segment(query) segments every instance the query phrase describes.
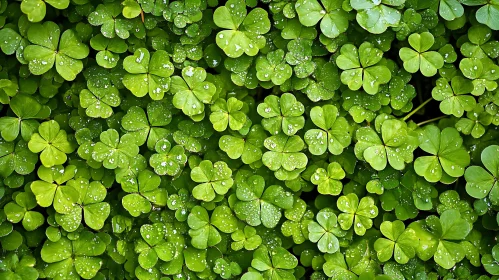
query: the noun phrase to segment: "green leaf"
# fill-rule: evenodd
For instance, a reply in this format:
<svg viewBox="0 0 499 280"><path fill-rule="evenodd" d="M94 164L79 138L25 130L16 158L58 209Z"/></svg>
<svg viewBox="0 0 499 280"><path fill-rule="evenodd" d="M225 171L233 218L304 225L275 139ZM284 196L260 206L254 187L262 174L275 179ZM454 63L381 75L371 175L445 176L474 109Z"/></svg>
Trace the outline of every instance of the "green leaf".
<svg viewBox="0 0 499 280"><path fill-rule="evenodd" d="M226 55L232 58L240 57L244 53L250 56L255 56L266 44L266 40L262 35L270 31L270 21L267 12L261 8L256 8L247 13L244 1L236 0L230 0L226 2L225 6L221 6L216 9L213 16L215 25L225 30L219 32L216 36L216 44L224 51Z"/></svg>

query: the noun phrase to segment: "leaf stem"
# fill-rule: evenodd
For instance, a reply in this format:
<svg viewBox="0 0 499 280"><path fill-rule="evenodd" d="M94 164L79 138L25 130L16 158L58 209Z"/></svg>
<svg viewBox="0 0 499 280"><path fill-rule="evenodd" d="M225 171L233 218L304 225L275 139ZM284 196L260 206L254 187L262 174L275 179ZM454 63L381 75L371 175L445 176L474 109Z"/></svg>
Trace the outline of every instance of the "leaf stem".
<svg viewBox="0 0 499 280"><path fill-rule="evenodd" d="M404 122L405 121L408 119L417 112L421 109L428 103L432 100L434 99L431 97L425 101L412 111L403 118Z"/></svg>
<svg viewBox="0 0 499 280"><path fill-rule="evenodd" d="M448 116L444 115L439 117L438 117L424 121L416 124L418 126L420 126L433 122L444 118Z"/></svg>

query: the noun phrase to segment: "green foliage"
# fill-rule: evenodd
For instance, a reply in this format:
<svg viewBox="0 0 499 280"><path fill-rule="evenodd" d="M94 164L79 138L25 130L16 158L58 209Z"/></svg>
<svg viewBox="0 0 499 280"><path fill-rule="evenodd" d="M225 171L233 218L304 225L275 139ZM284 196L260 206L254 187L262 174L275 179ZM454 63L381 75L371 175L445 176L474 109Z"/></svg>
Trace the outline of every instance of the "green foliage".
<svg viewBox="0 0 499 280"><path fill-rule="evenodd" d="M168 0L96 0L0 0L0 279L137 279L141 280L204 279L280 280L307 279L373 280L440 279L496 280L499 276L499 85L499 2L495 0Z"/></svg>

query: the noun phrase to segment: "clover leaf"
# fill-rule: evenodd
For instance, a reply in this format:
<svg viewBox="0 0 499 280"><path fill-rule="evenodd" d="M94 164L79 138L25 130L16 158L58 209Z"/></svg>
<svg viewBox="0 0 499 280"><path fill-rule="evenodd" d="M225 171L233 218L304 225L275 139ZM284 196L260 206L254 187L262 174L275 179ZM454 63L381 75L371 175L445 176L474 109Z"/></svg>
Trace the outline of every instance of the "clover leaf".
<svg viewBox="0 0 499 280"><path fill-rule="evenodd" d="M305 123L305 118L301 115L304 113L305 109L303 105L300 101L297 101L295 96L289 93L285 93L279 97L274 95L270 95L265 98L264 103L260 103L257 108L258 113L264 118L261 123L264 128L272 134L276 135L281 131L290 136L296 134L298 130L302 129Z"/></svg>
<svg viewBox="0 0 499 280"><path fill-rule="evenodd" d="M35 170L35 166L38 161L38 156L30 151L26 142L22 140L16 143L12 142L6 142L2 139L0 139L0 176L6 178L10 176L14 171L18 174L23 175L29 174Z"/></svg>
<svg viewBox="0 0 499 280"><path fill-rule="evenodd" d="M225 131L228 125L232 130L238 130L242 129L247 120L247 115L240 111L243 107L243 102L234 97L230 97L227 101L221 98L217 99L211 107L210 122L212 122L213 126L216 131Z"/></svg>
<svg viewBox="0 0 499 280"><path fill-rule="evenodd" d="M18 94L10 99L10 108L18 118L6 116L0 118L0 129L2 138L8 141L13 141L18 137L19 132L25 141L29 141L32 135L37 129L39 125L38 121L35 119L45 119L50 115L51 111L49 107L41 104L31 96L22 94Z"/></svg>
<svg viewBox="0 0 499 280"><path fill-rule="evenodd" d="M456 0L440 0L439 7L439 15L446 20L449 21L455 20L457 18L461 17L464 13L464 9L460 2Z"/></svg>
<svg viewBox="0 0 499 280"><path fill-rule="evenodd" d="M20 259L17 254L11 253L3 257L2 258L2 265L0 269L0 276L4 279L18 279L35 280L39 278L39 272L34 267L36 263L36 259L32 256L27 254Z"/></svg>
<svg viewBox="0 0 499 280"><path fill-rule="evenodd" d="M424 32L422 33L414 33L409 36L408 41L412 48L404 47L399 50L399 55L403 62L404 69L410 73L415 73L419 70L424 76L429 77L434 76L437 72L438 69L442 68L444 64L444 60L441 54L435 51L429 51L435 42L434 36L428 32Z"/></svg>
<svg viewBox="0 0 499 280"><path fill-rule="evenodd" d="M217 33L216 38L216 44L224 51L227 56L234 58L240 57L244 53L250 56L255 56L266 44L266 40L262 35L270 31L270 21L267 12L261 8L254 8L248 14L247 12L244 0L230 0L226 2L225 6L221 6L216 9L213 15L214 22L219 28L227 29Z"/></svg>
<svg viewBox="0 0 499 280"><path fill-rule="evenodd" d="M462 72L465 77L472 80L474 88L471 93L476 96L480 96L486 91L494 91L497 87L497 83L496 81L499 77L499 66L493 63L490 59L486 58L481 59L475 58L465 58L460 61L459 68Z"/></svg>
<svg viewBox="0 0 499 280"><path fill-rule="evenodd" d="M292 236L293 240L296 244L300 244L304 242L308 239L308 224L313 220L314 214L311 210L307 205L303 199L296 198L293 204L293 207L284 211L284 215L287 220L282 223L281 230L284 236Z"/></svg>
<svg viewBox="0 0 499 280"><path fill-rule="evenodd" d="M267 136L262 126L260 125L253 125L246 136L232 135L225 135L220 138L219 143L220 149L225 152L232 159L236 159L241 158L242 162L246 164L251 164L258 161L262 158L262 150L261 150L264 146L264 142Z"/></svg>
<svg viewBox="0 0 499 280"><path fill-rule="evenodd" d="M371 33L378 34L385 32L388 27L396 27L399 23L401 16L400 12L395 7L403 5L405 1L403 0L396 0L392 1L384 0L374 2L369 0L353 0L349 3L353 9L357 10L357 14L356 19L360 26Z"/></svg>
<svg viewBox="0 0 499 280"><path fill-rule="evenodd" d="M320 27L323 34L329 38L335 38L348 29L349 23L349 16L347 12L343 10L342 6L343 2L339 0L321 0L322 5L316 0L307 1L305 0L300 0L296 2L295 7L297 13L301 24L308 27L316 25L321 20Z"/></svg>
<svg viewBox="0 0 499 280"><path fill-rule="evenodd" d="M258 80L265 82L270 81L276 85L280 85L284 84L287 80L291 78L292 74L292 69L290 65L286 63L285 58L285 52L281 49L280 49L267 53L265 56L261 55L256 59L255 67L257 72L256 73Z"/></svg>
<svg viewBox="0 0 499 280"><path fill-rule="evenodd" d="M160 101L154 101L147 104L146 110L143 109L137 106L130 107L127 112L123 117L121 123L122 127L126 130L128 134L133 136L138 146L141 146L146 143L148 148L152 150L160 139L165 138L169 131L164 127L170 123L172 119L172 113L166 102Z"/></svg>
<svg viewBox="0 0 499 280"><path fill-rule="evenodd" d="M143 269L150 269L154 267L156 263L160 260L167 262L172 260L176 252L173 242L165 240L166 226L161 223L155 223L153 224L145 224L140 227L140 232L142 239L135 245L135 252L139 253L138 262Z"/></svg>
<svg viewBox="0 0 499 280"><path fill-rule="evenodd" d="M420 143L419 147L426 152L431 154L431 156L422 156L417 158L414 163L414 169L418 175L423 176L428 182L437 182L446 176L455 177L459 177L464 175L465 168L470 164L470 157L466 149L462 146L463 140L456 129L449 127L442 130L432 124L424 127L420 134L419 139Z"/></svg>
<svg viewBox="0 0 499 280"><path fill-rule="evenodd" d="M478 105L474 107L472 111L466 113L466 118L461 118L455 125L457 130L465 135L470 135L474 138L479 138L483 136L486 132L486 128L490 125L493 120L493 117L485 111L483 107Z"/></svg>
<svg viewBox="0 0 499 280"><path fill-rule="evenodd" d="M408 227L415 231L420 240L419 246L416 251L418 257L425 261L433 257L436 263L446 269L450 269L458 262L462 260L465 256L465 252L464 247L455 241L464 240L471 230L471 225L465 220L461 216L458 210L451 209L442 213L439 218L435 216L430 216L423 220L413 223Z"/></svg>
<svg viewBox="0 0 499 280"><path fill-rule="evenodd" d="M46 276L52 278L61 277L61 275L78 275L85 279L91 279L97 274L103 264L102 259L98 257L104 253L106 249L106 244L99 236L88 231L82 231L75 240L71 240L65 237L60 238L56 243L49 240L45 241L41 250L41 257L43 261L47 263L43 270Z"/></svg>
<svg viewBox="0 0 499 280"><path fill-rule="evenodd" d="M79 191L69 184L64 184L73 178L76 172L76 168L73 164L65 167L60 166L47 167L41 166L38 170L38 175L41 180L33 181L30 187L36 198L37 203L43 207L50 207L52 204L57 213L65 214L71 212L73 208L73 204L78 201Z"/></svg>
<svg viewBox="0 0 499 280"><path fill-rule="evenodd" d="M122 8L119 2L111 2L109 3L99 4L93 12L88 15L88 20L91 25L96 26L101 26L100 30L103 36L107 38L113 38L117 36L122 39L127 39L130 34L129 32L130 26L129 22L125 19L118 16L122 13Z"/></svg>
<svg viewBox="0 0 499 280"><path fill-rule="evenodd" d="M185 165L187 161L187 157L185 151L183 147L178 145L172 147L171 143L166 139L160 139L156 144L155 149L157 153L150 156L149 162L151 166L158 175L164 175L175 176L179 175Z"/></svg>
<svg viewBox="0 0 499 280"><path fill-rule="evenodd" d="M333 105L325 105L321 107L317 106L312 108L310 112L310 117L312 121L319 129L310 129L305 132L304 139L308 146L310 153L317 155L321 155L328 151L335 155L341 154L345 148L349 146L351 142L350 126L344 117L339 117L339 112L337 107Z"/></svg>
<svg viewBox="0 0 499 280"><path fill-rule="evenodd" d="M231 177L232 175L232 171L225 162L219 161L213 163L208 160L204 160L191 170L191 178L194 182L199 183L192 191L192 194L196 199L206 201L211 201L216 198L216 194L221 195L226 194L233 185L234 181Z"/></svg>
<svg viewBox="0 0 499 280"><path fill-rule="evenodd" d="M69 5L70 1L68 0L23 0L20 6L22 12L26 14L29 21L34 22L39 22L43 20L46 14L46 3L55 8L61 10L67 9Z"/></svg>
<svg viewBox="0 0 499 280"><path fill-rule="evenodd" d="M126 52L127 48L126 42L120 38L115 37L113 38L106 38L103 34L98 34L90 39L90 46L95 50L99 51L96 55L96 61L99 66L106 68L112 68L116 67L118 63L120 58L119 54Z"/></svg>
<svg viewBox="0 0 499 280"><path fill-rule="evenodd" d="M243 249L252 251L256 249L260 246L262 242L262 238L258 235L256 229L250 226L245 226L243 230L239 229L232 233L231 237L233 241L230 248L236 251Z"/></svg>
<svg viewBox="0 0 499 280"><path fill-rule="evenodd" d="M120 139L119 132L114 129L109 129L100 133L100 141L95 144L92 153L92 159L98 162L102 162L104 167L110 169L123 168L129 166L130 158L137 155L139 151L135 138L129 134L125 134Z"/></svg>
<svg viewBox="0 0 499 280"><path fill-rule="evenodd" d="M87 45L83 44L73 30L66 30L60 35L61 31L57 24L50 21L41 24L39 23L31 25L27 33L27 38L32 44L27 46L24 50L24 57L29 63L29 71L35 75L41 75L49 71L55 64L56 70L66 81L73 81L76 77L83 69L83 64L81 60L87 57L89 53L89 49Z"/></svg>
<svg viewBox="0 0 499 280"><path fill-rule="evenodd" d="M68 154L72 153L75 149L72 143L68 141L66 131L61 129L58 123L54 120L50 120L42 123L38 128L38 133L34 133L28 143L29 150L34 153L40 153L40 159L42 164L46 167L51 167L56 165L60 165L66 162Z"/></svg>
<svg viewBox="0 0 499 280"><path fill-rule="evenodd" d="M343 45L340 51L341 54L336 58L336 62L339 68L343 70L341 74L341 82L346 85L352 90L358 90L362 87L368 94L376 94L379 90L380 85L388 83L391 78L391 72L385 65L379 64L383 57L383 52L368 42L363 42L359 48L351 44L347 44Z"/></svg>
<svg viewBox="0 0 499 280"><path fill-rule="evenodd" d="M479 58L479 59L488 57L493 58L497 58L499 55L498 49L499 45L499 42L494 40L490 40L492 37L492 33L491 29L486 26L482 25L476 25L471 27L468 31L468 36L469 42L465 42L460 48L461 52L464 56L469 57Z"/></svg>
<svg viewBox="0 0 499 280"><path fill-rule="evenodd" d="M268 167L272 171L277 171L281 169L288 171L305 168L308 162L308 159L305 154L301 152L304 147L304 142L298 135L289 136L282 134L278 134L265 139L264 146L269 150L263 154L262 161L264 165Z"/></svg>
<svg viewBox="0 0 499 280"><path fill-rule="evenodd" d="M217 89L213 83L206 81L206 71L202 68L198 67L196 68L189 66L182 69L182 77L176 76L172 76L171 91L174 95L173 104L176 108L181 109L184 114L194 119L201 120L204 116L204 104L208 104L211 103Z"/></svg>
<svg viewBox="0 0 499 280"><path fill-rule="evenodd" d="M121 100L118 89L114 86L106 85L103 87L98 87L88 82L87 87L89 89L85 89L80 92L80 105L87 110L85 110L87 116L94 118L109 118L113 113L113 107L120 106Z"/></svg>
<svg viewBox="0 0 499 280"><path fill-rule="evenodd" d="M499 246L495 245L492 249L491 254L486 254L482 256L481 262L487 272L493 275L499 275L498 265L497 264L499 257Z"/></svg>
<svg viewBox="0 0 499 280"><path fill-rule="evenodd" d="M379 171L384 169L388 162L395 170L401 170L405 168L405 164L413 161L413 151L417 148L418 140L408 129L406 123L395 119L388 119L383 122L381 126L381 139L375 130L370 127L362 127L357 130L356 135L358 141L355 146L355 154L357 158L366 160L373 168Z"/></svg>
<svg viewBox="0 0 499 280"><path fill-rule="evenodd" d="M476 104L475 97L465 94L473 92L473 84L468 80L459 76L454 76L450 82L443 78L438 79L436 87L433 88L432 93L433 98L438 101L441 101L440 105L440 109L444 114L453 115L456 117L461 117L465 111L472 111Z"/></svg>
<svg viewBox="0 0 499 280"><path fill-rule="evenodd" d="M132 216L137 217L143 213L148 213L152 210L152 205L163 206L167 205L167 197L168 197L166 189L160 188L161 178L153 172L149 170L143 170L138 174L137 183L129 184L122 184L123 191L130 193L122 198L122 202L123 206Z"/></svg>
<svg viewBox="0 0 499 280"><path fill-rule="evenodd" d="M86 178L79 178L77 179L68 181L67 185L72 187L79 192L78 198L70 212L66 213L56 213L55 218L58 224L65 230L69 232L75 231L79 227L82 220L83 219L86 225L95 230L99 230L103 227L106 220L110 213L110 207L109 203L103 201L106 196L107 190L100 182L96 181L89 182Z"/></svg>
<svg viewBox="0 0 499 280"><path fill-rule="evenodd" d="M15 196L15 202L10 202L5 205L4 211L6 216L9 221L13 223L17 223L21 221L24 228L29 231L32 231L42 226L45 221L44 217L41 213L36 211L31 210L37 206L37 203L33 193L27 192L21 192Z"/></svg>
<svg viewBox="0 0 499 280"><path fill-rule="evenodd" d="M478 199L484 198L488 196L491 202L495 205L499 205L499 188L497 180L499 173L499 162L497 161L499 154L499 146L495 145L491 145L484 149L481 154L481 160L485 168L478 166L471 166L467 168L464 174L466 181L466 192L471 196Z"/></svg>
<svg viewBox="0 0 499 280"><path fill-rule="evenodd" d="M254 252L253 259L250 265L258 271L262 272L264 279L293 279L295 278L292 271L298 265L298 261L295 256L285 249L281 247L271 248L267 248L266 246L262 246ZM252 277L248 279L256 279Z"/></svg>
<svg viewBox="0 0 499 280"><path fill-rule="evenodd" d="M355 233L361 236L365 234L367 229L371 228L373 224L372 219L378 215L378 209L376 206L372 197L368 196L363 197L360 201L356 194L352 193L339 197L337 201L337 206L339 210L344 212L338 215L338 222L342 230L346 230L350 229L353 225Z"/></svg>
<svg viewBox="0 0 499 280"><path fill-rule="evenodd" d="M236 196L238 200L234 207L234 211L238 218L246 222L251 226L257 226L261 224L268 228L275 228L282 216L281 209L291 209L293 206L293 198L291 194L278 185L272 185L266 188L264 178L258 175L253 175L239 185L236 190Z"/></svg>
<svg viewBox="0 0 499 280"><path fill-rule="evenodd" d="M499 12L499 6L496 2L490 1L492 2L482 0L474 1L469 0L465 0L461 2L466 5L473 6L481 6L476 12L476 20L480 23L484 24L494 30L499 30L499 24L496 19L496 17Z"/></svg>
<svg viewBox="0 0 499 280"><path fill-rule="evenodd" d="M313 221L308 224L309 238L310 241L316 243L320 251L325 253L332 254L339 250L339 242L336 236L335 237L335 232L339 231L339 228L337 224L337 216L331 211L321 210L316 216L317 222Z"/></svg>
<svg viewBox="0 0 499 280"><path fill-rule="evenodd" d="M346 174L345 173L340 164L336 162L332 162L327 166L327 170L323 168L318 168L315 172L313 176L312 174L311 181L312 183L318 186L318 192L321 194L327 194L336 196L340 194L343 186L340 180L344 178Z"/></svg>
<svg viewBox="0 0 499 280"><path fill-rule="evenodd" d="M209 246L213 246L217 244L221 241L221 236L218 230L219 230L225 233L231 233L237 230L237 221L233 215L231 210L226 206L220 206L215 208L210 219L206 209L200 206L194 206L188 217L187 222L190 228L189 233L191 237L191 244L196 248L201 249L205 249Z"/></svg>
<svg viewBox="0 0 499 280"><path fill-rule="evenodd" d="M148 94L154 100L161 100L163 97L165 92L169 90L170 84L170 77L173 73L174 69L172 64L169 60L169 56L167 52L162 50L155 51L151 56L148 50L144 48L140 48L135 51L134 55L126 57L123 62L123 67L128 73L123 78L123 84L128 89L137 97L142 97Z"/></svg>
<svg viewBox="0 0 499 280"><path fill-rule="evenodd" d="M410 228L406 229L404 223L398 220L393 222L385 221L381 224L380 229L382 233L386 238L378 238L374 244L374 249L377 251L378 259L384 262L388 261L393 255L396 262L403 264L407 263L412 258L415 256L415 247L417 247L419 241L414 230Z"/></svg>

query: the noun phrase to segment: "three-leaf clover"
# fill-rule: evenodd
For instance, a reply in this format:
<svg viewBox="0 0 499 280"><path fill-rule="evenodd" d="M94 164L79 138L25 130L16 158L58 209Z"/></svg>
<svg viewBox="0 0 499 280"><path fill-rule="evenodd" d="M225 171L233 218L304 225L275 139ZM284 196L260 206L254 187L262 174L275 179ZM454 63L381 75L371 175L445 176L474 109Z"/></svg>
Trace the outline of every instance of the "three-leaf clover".
<svg viewBox="0 0 499 280"><path fill-rule="evenodd" d="M135 137L129 134L125 134L120 138L118 131L111 128L101 133L99 142L95 143L92 153L92 158L98 162L102 162L104 167L108 169L124 168L128 166L130 161L130 158L136 156L139 152L139 147L137 146Z"/></svg>
<svg viewBox="0 0 499 280"><path fill-rule="evenodd" d="M313 221L308 224L309 238L310 241L316 243L320 251L324 253L332 254L339 250L339 242L335 234L339 231L341 231L337 223L337 216L330 210L322 209L316 216L317 222Z"/></svg>
<svg viewBox="0 0 499 280"><path fill-rule="evenodd" d="M38 133L34 133L28 143L29 150L35 153L40 153L40 159L42 164L46 167L51 167L56 165L60 165L66 162L68 153L69 154L76 150L72 142L68 141L66 131L61 129L58 122L54 120L50 120L42 123L38 128Z"/></svg>
<svg viewBox="0 0 499 280"><path fill-rule="evenodd" d="M146 110L143 109L137 106L131 106L121 120L122 127L126 130L128 134L133 136L138 146L141 146L147 142L147 147L152 150L158 141L166 137L169 131L164 127L172 121L172 113L166 102L162 101L154 101L147 104Z"/></svg>
<svg viewBox="0 0 499 280"><path fill-rule="evenodd" d="M166 139L161 139L156 143L155 147L156 153L151 155L149 162L151 166L158 175L162 175L177 176L181 172L187 161L187 157L185 151L183 147L178 145L172 147L171 143Z"/></svg>
<svg viewBox="0 0 499 280"><path fill-rule="evenodd" d="M278 185L272 185L266 188L264 178L258 175L253 175L239 185L236 190L236 196L238 200L234 206L234 210L238 218L253 226L257 226L261 224L268 228L274 228L278 223L282 215L281 213L281 209L291 209L293 206L293 198L291 194Z"/></svg>
<svg viewBox="0 0 499 280"><path fill-rule="evenodd" d="M75 231L79 227L82 220L82 218L87 226L94 230L100 230L104 225L104 223L109 215L111 209L109 203L102 201L106 198L107 190L101 182L95 181L90 182L86 179L81 177L67 182L67 186L73 187L79 194L74 206L68 213L56 213L55 219L60 226L65 230L69 232Z"/></svg>
<svg viewBox="0 0 499 280"><path fill-rule="evenodd" d="M49 71L55 65L57 72L66 80L73 81L76 77L83 69L83 64L81 60L87 57L89 53L89 48L81 42L77 34L73 30L69 29L65 31L60 36L60 28L56 23L49 21L42 24L37 23L30 26L27 33L28 40L33 44L27 46L24 50L24 57L29 63L29 69L32 74L37 75L41 75Z"/></svg>
<svg viewBox="0 0 499 280"><path fill-rule="evenodd" d="M246 136L232 135L224 135L220 138L219 143L220 149L225 152L232 159L236 159L241 158L242 162L246 164L251 164L258 161L262 158L262 150L261 150L264 146L264 141L267 136L262 126L258 124L252 126Z"/></svg>
<svg viewBox="0 0 499 280"><path fill-rule="evenodd" d="M310 129L305 132L304 139L308 146L310 152L314 155L321 155L328 151L334 155L338 155L342 153L344 149L350 145L352 137L350 131L350 126L347 120L343 117L339 117L338 107L331 105L325 105L321 107L319 106L313 107L310 111L310 117L312 121L318 128L316 129Z"/></svg>
<svg viewBox="0 0 499 280"><path fill-rule="evenodd" d="M302 129L305 123L305 118L302 116L305 110L304 105L299 101L296 98L292 93L285 93L279 97L271 94L265 98L264 102L259 104L257 108L258 113L264 118L261 122L262 126L273 135L277 135L281 131L290 136L296 134L298 130Z"/></svg>
<svg viewBox="0 0 499 280"><path fill-rule="evenodd" d="M6 142L2 139L0 139L0 176L6 178L10 176L14 171L18 174L23 175L27 175L35 170L35 166L38 161L38 156L30 151L26 142L22 140L16 143L12 142Z"/></svg>
<svg viewBox="0 0 499 280"><path fill-rule="evenodd" d="M264 146L269 150L263 154L262 160L263 164L273 171L277 171L282 168L287 171L292 171L298 169L305 168L308 162L307 156L301 152L304 148L305 145L302 139L298 135L289 136L282 134L278 134L265 139Z"/></svg>
<svg viewBox="0 0 499 280"><path fill-rule="evenodd" d="M239 229L231 234L231 237L233 241L230 248L236 251L243 249L251 251L256 249L260 246L262 242L262 238L258 235L256 229L250 226L245 226L243 230Z"/></svg>
<svg viewBox="0 0 499 280"><path fill-rule="evenodd" d="M219 161L213 163L209 160L204 160L199 163L200 164L191 170L191 178L194 182L199 183L192 191L192 194L196 199L206 201L211 201L215 199L216 195L223 195L227 193L232 186L234 182L232 178L232 171L225 162Z"/></svg>
<svg viewBox="0 0 499 280"><path fill-rule="evenodd" d="M452 268L456 263L461 261L465 256L466 252L463 246L455 241L464 240L471 230L471 226L469 222L462 218L460 212L454 209L444 211L439 217L432 215L423 220L412 223L409 227L415 231L417 237L421 240L417 248L416 252L419 258L426 261L433 257L436 263L446 269Z"/></svg>
<svg viewBox="0 0 499 280"><path fill-rule="evenodd" d="M429 77L433 76L437 73L438 69L442 68L444 64L444 60L442 56L439 52L428 50L434 45L435 41L434 36L428 32L421 33L414 33L409 36L408 41L412 48L404 47L399 50L399 55L403 62L404 69L411 73L415 73L419 70L424 76Z"/></svg>
<svg viewBox="0 0 499 280"><path fill-rule="evenodd" d="M66 237L62 237L57 241L53 242L49 240L45 241L41 250L41 258L48 265L44 266L44 274L50 278L55 278L67 275L78 275L85 279L91 279L98 273L103 263L102 259L98 257L104 253L106 249L106 242L100 238L98 234L94 234L88 231L82 231L78 236L76 240L71 240Z"/></svg>
<svg viewBox="0 0 499 280"><path fill-rule="evenodd" d="M250 276L246 279L295 279L293 273L293 269L298 265L298 261L295 256L285 249L281 247L271 248L266 247L268 246L261 246L254 252L252 261L251 262L251 266L258 271L259 271L263 274L258 278Z"/></svg>
<svg viewBox="0 0 499 280"><path fill-rule="evenodd" d="M140 227L140 234L142 238L138 240L135 246L135 252L139 254L138 259L138 263L142 268L147 270L153 268L158 261L158 259L166 262L171 261L176 253L176 250L172 242L165 239L166 231L166 226L162 223L155 223L153 224L145 224Z"/></svg>
<svg viewBox="0 0 499 280"><path fill-rule="evenodd" d="M337 206L339 210L343 212L338 217L338 222L340 226L343 230L348 230L353 226L354 230L356 234L361 236L365 234L367 229L371 228L373 224L372 219L378 215L378 209L372 197L368 196L363 197L360 201L356 194L351 193L346 195L339 197L337 201Z"/></svg>
<svg viewBox="0 0 499 280"><path fill-rule="evenodd" d="M493 58L497 58L499 55L499 42L495 40L491 40L493 32L487 26L481 25L473 25L468 30L468 36L469 42L465 42L460 48L461 52L464 56L469 57L479 58L479 59L488 57Z"/></svg>
<svg viewBox="0 0 499 280"><path fill-rule="evenodd" d="M96 55L96 61L99 66L106 68L112 68L116 67L118 63L120 58L119 54L126 52L128 47L125 41L120 38L106 38L103 34L98 34L90 39L90 45L93 49L99 51Z"/></svg>
<svg viewBox="0 0 499 280"><path fill-rule="evenodd" d="M42 180L33 181L30 187L36 198L38 204L43 207L48 207L52 205L56 212L63 214L70 213L73 209L74 204L79 199L79 191L69 184L63 185L74 177L76 172L76 166L70 165L65 167L58 165L60 166L54 166L49 168L42 166L38 169L38 177Z"/></svg>
<svg viewBox="0 0 499 280"><path fill-rule="evenodd" d="M478 166L471 166L467 168L464 174L466 181L466 192L471 196L478 199L484 198L488 196L491 202L495 205L499 205L499 185L498 181L499 173L499 145L491 145L484 149L481 154L481 160L485 168Z"/></svg>
<svg viewBox="0 0 499 280"><path fill-rule="evenodd" d="M385 221L381 224L380 229L381 232L385 238L378 238L374 244L374 249L377 251L378 259L383 262L388 261L393 255L396 262L403 264L407 263L412 258L415 256L415 247L417 247L419 241L415 231L411 228L405 229L404 223L398 220L393 221L395 222Z"/></svg>
<svg viewBox="0 0 499 280"><path fill-rule="evenodd" d="M229 99L225 100L221 98L217 99L211 107L210 122L212 122L213 126L215 130L220 132L226 130L228 126L233 130L239 130L243 127L247 120L247 117L245 113L240 110L243 108L243 102L234 97L230 97Z"/></svg>
<svg viewBox="0 0 499 280"><path fill-rule="evenodd" d="M122 39L126 39L129 37L130 22L120 16L122 9L120 2L109 2L111 3L100 4L96 7L95 11L91 12L88 16L88 21L91 25L96 26L101 26L100 30L103 36L107 38L113 38L117 36Z"/></svg>
<svg viewBox="0 0 499 280"><path fill-rule="evenodd" d="M173 74L174 70L173 64L170 62L168 53L162 49L155 52L151 56L148 50L144 48L140 48L135 51L134 55L129 56L124 59L123 64L124 69L128 72L123 78L123 85L133 93L136 97L142 97L148 94L154 100L160 100L164 97L164 93L170 88L170 76Z"/></svg>
<svg viewBox="0 0 499 280"><path fill-rule="evenodd" d="M354 150L357 158L364 159L375 169L379 171L384 169L388 162L395 170L404 170L406 163L413 162L413 152L418 146L418 139L409 131L405 122L394 119L388 119L383 122L381 126L381 139L373 128L369 127L362 127L357 130L356 134L357 142Z"/></svg>
<svg viewBox="0 0 499 280"><path fill-rule="evenodd" d="M128 193L130 193L122 198L122 202L123 206L132 216L137 217L143 213L149 213L152 208L152 204L159 206L165 206L167 203L167 197L168 197L166 189L160 188L161 178L153 172L149 170L143 170L138 175L137 182L122 185L123 190Z"/></svg>
<svg viewBox="0 0 499 280"><path fill-rule="evenodd" d="M493 61L488 58L484 58L480 59L476 58L463 58L459 64L459 68L462 72L465 77L472 80L474 88L471 93L476 96L480 96L486 91L492 91L497 88L497 84L496 80L499 79L499 66L494 63Z"/></svg>
<svg viewBox="0 0 499 280"><path fill-rule="evenodd" d="M113 107L117 107L121 104L121 100L118 89L111 85L106 85L101 87L97 86L90 82L87 82L87 89L82 90L80 93L80 105L87 110L85 110L86 115L93 118L109 118L113 113Z"/></svg>
<svg viewBox="0 0 499 280"><path fill-rule="evenodd" d="M426 152L431 154L431 156L422 156L417 158L414 163L414 169L418 175L423 176L428 182L436 182L447 176L456 178L464 175L465 168L470 164L470 156L467 151L463 146L463 140L456 129L451 127L444 128L441 132L437 126L429 125L424 127L420 134L419 139L420 143L419 147Z"/></svg>
<svg viewBox="0 0 499 280"><path fill-rule="evenodd" d="M205 68L188 66L182 69L182 77L176 76L172 76L171 91L174 95L173 104L176 108L181 109L184 114L196 120L201 120L204 116L205 104L211 103L217 89L213 83L206 81L207 74Z"/></svg>
<svg viewBox="0 0 499 280"><path fill-rule="evenodd" d="M432 91L432 96L435 100L440 101L440 110L447 115L453 115L456 117L462 117L465 111L472 111L476 104L476 101L474 97L466 94L473 92L473 86L472 82L460 76L456 76L449 82L444 78L438 79L435 86Z"/></svg>
<svg viewBox="0 0 499 280"><path fill-rule="evenodd" d="M292 236L295 244L300 244L304 242L308 239L308 224L314 219L314 214L305 202L305 201L299 198L296 198L293 204L293 207L284 211L284 215L287 220L283 222L281 227L281 231L284 236Z"/></svg>
<svg viewBox="0 0 499 280"><path fill-rule="evenodd" d="M271 81L275 85L280 85L284 84L287 80L291 78L293 72L291 66L285 62L285 53L283 49L278 49L268 53L264 56L262 55L257 58L255 66L256 70L256 75L259 80L265 82Z"/></svg>
<svg viewBox="0 0 499 280"><path fill-rule="evenodd" d="M344 178L346 174L345 173L340 164L336 162L332 162L327 166L327 170L323 168L318 168L312 176L310 181L314 184L318 186L318 192L321 194L326 194L336 196L340 194L342 190L343 186L340 180Z"/></svg>
<svg viewBox="0 0 499 280"><path fill-rule="evenodd" d="M213 246L217 244L221 241L221 236L218 230L219 230L225 233L231 233L237 231L237 220L228 206L219 206L215 208L210 218L205 208L198 206L193 207L188 217L187 222L190 228L189 233L191 237L191 244L198 249L205 249L209 246Z"/></svg>
<svg viewBox="0 0 499 280"><path fill-rule="evenodd" d="M349 44L343 45L340 51L340 55L336 58L336 62L339 68L343 70L340 77L343 84L347 85L352 90L358 90L362 87L364 91L370 94L376 94L379 90L380 85L388 83L391 78L391 72L386 66L380 63L383 57L383 52L368 42L363 42L358 49L355 45Z"/></svg>
<svg viewBox="0 0 499 280"><path fill-rule="evenodd" d="M51 111L49 107L41 104L31 96L23 94L18 94L11 98L9 105L11 109L17 117L13 117L5 116L0 118L0 126L1 136L7 141L13 141L18 137L19 132L25 141L29 141L31 135L35 132L39 125L38 121L35 119L45 119L50 115Z"/></svg>
<svg viewBox="0 0 499 280"><path fill-rule="evenodd" d="M383 0L379 1L363 0L351 0L350 3L351 7L357 11L356 19L360 26L371 33L380 34L386 31L388 27L395 27L399 24L401 17L401 13L395 8L398 6L402 6L405 1L403 0Z"/></svg>
<svg viewBox="0 0 499 280"><path fill-rule="evenodd" d="M213 15L214 22L219 28L227 29L217 33L216 38L216 44L224 51L226 55L232 58L240 57L244 53L250 56L254 56L266 45L266 41L263 35L270 31L270 21L267 12L261 8L254 8L248 14L246 8L246 4L244 0L230 0L226 2L225 6L221 6L216 9Z"/></svg>
<svg viewBox="0 0 499 280"><path fill-rule="evenodd" d="M321 0L322 5L316 0L298 0L294 6L299 17L300 23L308 27L316 25L321 20L320 27L323 34L329 38L335 38L348 29L349 23L349 16L347 12L343 10L342 6L343 2L340 0Z"/></svg>
<svg viewBox="0 0 499 280"><path fill-rule="evenodd" d="M22 219L22 224L25 229L29 231L32 231L44 224L45 218L41 213L36 211L31 210L37 206L37 202L35 196L30 192L21 192L16 195L14 201L10 202L5 205L4 210L7 220L13 223L19 223Z"/></svg>

